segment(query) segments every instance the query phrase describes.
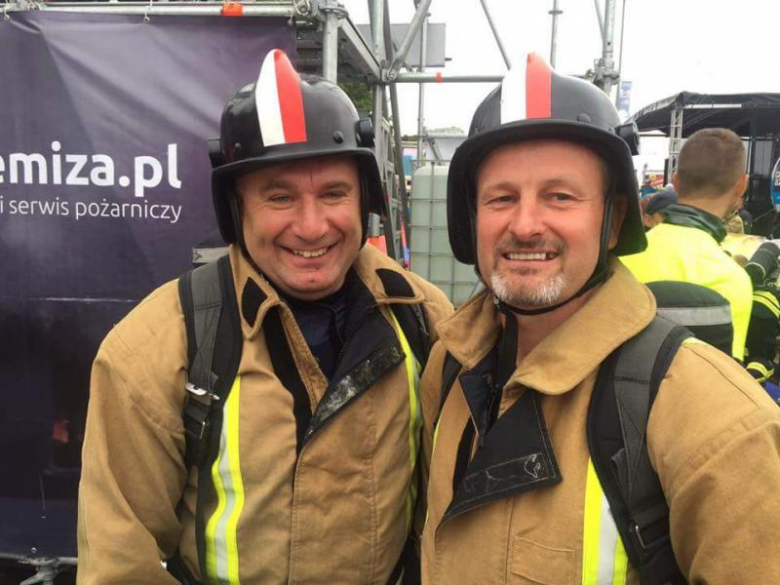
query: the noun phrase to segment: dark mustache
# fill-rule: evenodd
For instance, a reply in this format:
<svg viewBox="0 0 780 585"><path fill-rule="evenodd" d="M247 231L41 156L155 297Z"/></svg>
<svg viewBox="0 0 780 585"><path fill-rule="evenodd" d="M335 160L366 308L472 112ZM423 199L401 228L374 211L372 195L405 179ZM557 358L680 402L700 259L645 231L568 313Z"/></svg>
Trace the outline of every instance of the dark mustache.
<svg viewBox="0 0 780 585"><path fill-rule="evenodd" d="M544 249L551 250L559 254L563 249L563 244L559 241L550 241L543 237L538 237L525 240L522 240L511 234L507 234L499 240L497 246L500 250L513 249L531 250Z"/></svg>

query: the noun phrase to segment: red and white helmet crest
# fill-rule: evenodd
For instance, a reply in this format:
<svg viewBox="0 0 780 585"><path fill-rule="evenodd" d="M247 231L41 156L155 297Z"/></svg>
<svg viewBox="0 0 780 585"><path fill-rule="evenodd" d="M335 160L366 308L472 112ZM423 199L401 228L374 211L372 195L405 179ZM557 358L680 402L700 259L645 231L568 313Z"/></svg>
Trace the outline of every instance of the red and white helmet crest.
<svg viewBox="0 0 780 585"><path fill-rule="evenodd" d="M550 67L542 57L535 53L529 53L525 59L521 59L509 72L502 81L501 88L501 100L500 123L505 124L530 119L551 117L551 91L552 71Z"/></svg>
<svg viewBox="0 0 780 585"><path fill-rule="evenodd" d="M307 138L305 117L299 77L287 55L279 49L273 49L264 59L255 88L255 103L262 140L265 146L306 142Z"/></svg>

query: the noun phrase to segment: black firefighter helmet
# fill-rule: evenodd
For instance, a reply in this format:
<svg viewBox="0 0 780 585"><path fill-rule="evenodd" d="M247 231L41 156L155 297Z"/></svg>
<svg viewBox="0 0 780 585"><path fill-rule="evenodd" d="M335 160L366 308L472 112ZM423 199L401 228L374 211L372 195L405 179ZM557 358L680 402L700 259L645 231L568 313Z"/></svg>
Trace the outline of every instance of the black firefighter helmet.
<svg viewBox="0 0 780 585"><path fill-rule="evenodd" d="M621 255L637 253L647 247L638 198L638 187L631 153L638 154L638 135L635 123L621 125L616 109L608 97L594 85L578 78L557 74L540 56L531 53L509 72L500 85L485 98L475 112L467 139L456 151L449 168L447 203L449 240L456 259L467 264L476 264L475 216L476 174L481 163L491 151L506 144L535 139L560 139L579 143L594 150L604 158L614 176L611 192L624 195L628 200L627 209L614 253ZM608 198L602 230L602 250L594 276L605 271L611 202Z"/></svg>
<svg viewBox="0 0 780 585"><path fill-rule="evenodd" d="M274 48L264 59L257 82L241 88L227 104L222 114L219 140L210 141L210 155L212 166L212 194L220 232L227 243L239 242L241 230L235 191L235 181L239 176L267 166L299 159L341 155L353 156L359 166L363 236L365 242L369 212L382 213L384 198L379 171L373 151L374 135L370 119L361 119L349 97L336 85L320 77L298 74L283 51Z"/></svg>

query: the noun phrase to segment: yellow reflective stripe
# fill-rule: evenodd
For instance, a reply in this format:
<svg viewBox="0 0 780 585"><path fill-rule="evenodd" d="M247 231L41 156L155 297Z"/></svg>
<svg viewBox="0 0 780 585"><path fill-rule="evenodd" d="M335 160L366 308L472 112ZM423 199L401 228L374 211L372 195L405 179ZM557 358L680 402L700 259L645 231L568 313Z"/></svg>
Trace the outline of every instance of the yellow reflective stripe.
<svg viewBox="0 0 780 585"><path fill-rule="evenodd" d="M597 583L598 573L598 561L599 553L598 549L601 505L601 489L591 460L589 459L588 464L585 497L584 520L583 556L582 585L591 585Z"/></svg>
<svg viewBox="0 0 780 585"><path fill-rule="evenodd" d="M591 460L589 460L588 465L585 495L583 553L582 585L625 585L626 579L628 560L614 521L609 510L609 504L604 494Z"/></svg>
<svg viewBox="0 0 780 585"><path fill-rule="evenodd" d="M754 293L753 300L766 307L776 318L780 317L780 305L776 297L771 293L764 291L758 291Z"/></svg>
<svg viewBox="0 0 780 585"><path fill-rule="evenodd" d="M407 510L407 531L411 530L417 498L416 466L419 449L420 431L422 424L419 389L421 366L416 360L406 337L392 310L389 310L396 328L399 341L406 356L406 363L410 410L409 429L409 451L411 475L410 483L406 498Z"/></svg>
<svg viewBox="0 0 780 585"><path fill-rule="evenodd" d="M212 466L212 479L218 500L217 507L207 522L206 531L206 569L209 582L221 585L240 585L237 537L237 529L238 521L244 505L244 488L240 465L239 442L240 384L240 376L235 379L223 410L223 420L220 438L219 452Z"/></svg>
<svg viewBox="0 0 780 585"><path fill-rule="evenodd" d="M755 379L759 382L764 382L774 373L774 369L769 370L765 365L760 362L749 362L747 366L747 370L758 372L761 376Z"/></svg>
<svg viewBox="0 0 780 585"><path fill-rule="evenodd" d="M437 441L441 420L441 412L443 409L443 404L441 404L439 412L439 419L436 424L434 431L433 439L432 444L432 456L435 451L437 442Z"/></svg>

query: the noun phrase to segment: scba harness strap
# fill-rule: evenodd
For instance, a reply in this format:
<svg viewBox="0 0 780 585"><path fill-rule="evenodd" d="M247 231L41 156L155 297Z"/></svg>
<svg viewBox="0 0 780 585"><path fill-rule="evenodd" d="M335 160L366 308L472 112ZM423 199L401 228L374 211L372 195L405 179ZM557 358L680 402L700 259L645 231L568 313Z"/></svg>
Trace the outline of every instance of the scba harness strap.
<svg viewBox="0 0 780 585"><path fill-rule="evenodd" d="M218 455L225 405L230 394L233 381L237 375L243 347L240 313L229 258L223 255L215 261L198 267L184 274L179 281L179 292L186 325L188 350L187 400L183 413L186 445L185 462L188 471L195 467L198 475L198 486L212 486L211 468ZM299 449L302 435L307 429L301 428L300 421L311 419L311 408L305 386L296 368L294 358L286 339L279 310L271 310L262 325L275 374L293 396ZM425 313L418 304L394 303L391 310L417 362L424 368L431 347ZM410 537L388 583L414 584L419 582L419 566L413 542ZM196 515L196 538L200 575L207 575L205 505L207 489L198 489ZM389 295L410 296L412 291L401 275L380 269L377 273ZM187 568L178 549L167 563L168 571L184 585L200 584Z"/></svg>
<svg viewBox="0 0 780 585"><path fill-rule="evenodd" d="M589 407L587 425L587 438L592 461L631 565L639 571L641 585L686 584L685 580L675 560L669 535L669 509L657 475L651 466L647 449L646 427L652 405L661 383L679 347L692 334L686 328L658 316L644 330L618 348L602 363ZM446 400L454 383L461 373L462 365L448 351L444 360L439 410L433 429L437 426Z"/></svg>
<svg viewBox="0 0 780 585"><path fill-rule="evenodd" d="M651 408L661 383L679 347L691 334L687 329L661 317L655 317L648 327L620 347L602 364L589 407L587 433L591 458L631 565L638 569L642 585L681 584L686 583L673 554L669 532L669 510L660 481L650 462L647 441L647 424Z"/></svg>

